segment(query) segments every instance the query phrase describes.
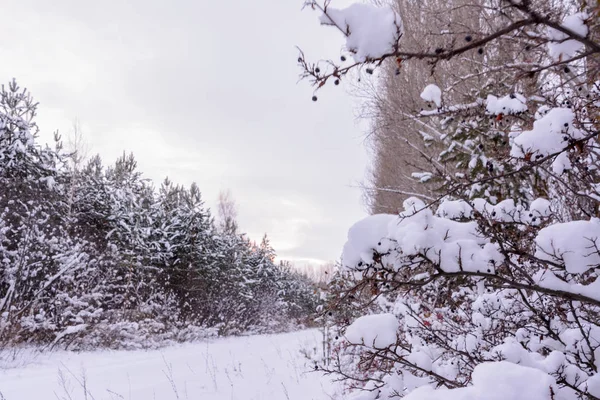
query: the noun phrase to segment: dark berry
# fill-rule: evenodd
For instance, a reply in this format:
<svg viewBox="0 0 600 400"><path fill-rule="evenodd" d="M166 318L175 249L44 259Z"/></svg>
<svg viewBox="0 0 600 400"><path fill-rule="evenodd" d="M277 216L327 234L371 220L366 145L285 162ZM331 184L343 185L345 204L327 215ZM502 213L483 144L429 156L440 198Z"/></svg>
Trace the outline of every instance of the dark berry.
<svg viewBox="0 0 600 400"><path fill-rule="evenodd" d="M342 55L340 58L342 62L346 61L346 57Z"/></svg>
<svg viewBox="0 0 600 400"><path fill-rule="evenodd" d="M340 80L338 79L337 78L334 82L335 85L339 85L340 84Z"/></svg>
<svg viewBox="0 0 600 400"><path fill-rule="evenodd" d="M510 96L510 99L514 99L517 97L513 94L510 94L509 98Z"/></svg>
<svg viewBox="0 0 600 400"><path fill-rule="evenodd" d="M483 48L479 48L478 51L479 54L482 55L484 53Z"/></svg>
<svg viewBox="0 0 600 400"><path fill-rule="evenodd" d="M567 127L570 125L568 123L564 123L564 126Z"/></svg>
<svg viewBox="0 0 600 400"><path fill-rule="evenodd" d="M317 74L320 73L320 68L317 67L316 69L315 67L315 71Z"/></svg>
<svg viewBox="0 0 600 400"><path fill-rule="evenodd" d="M312 101L316 102L318 99L316 95L313 95L312 97Z"/></svg>
<svg viewBox="0 0 600 400"><path fill-rule="evenodd" d="M526 45L528 46L525 46L525 50L527 51L531 50L531 46L530 45Z"/></svg>
<svg viewBox="0 0 600 400"><path fill-rule="evenodd" d="M570 68L569 67L565 67L564 70L565 73L570 73Z"/></svg>
<svg viewBox="0 0 600 400"><path fill-rule="evenodd" d="M302 63L303 60L300 56L298 59L298 63Z"/></svg>
<svg viewBox="0 0 600 400"><path fill-rule="evenodd" d="M472 36L468 35L465 37L465 41L470 42L472 41Z"/></svg>
<svg viewBox="0 0 600 400"><path fill-rule="evenodd" d="M441 54L443 51L443 49L441 48L436 48L435 51L436 54Z"/></svg>
<svg viewBox="0 0 600 400"><path fill-rule="evenodd" d="M371 74L373 74L373 69L369 68L367 68L366 71L366 73Z"/></svg>

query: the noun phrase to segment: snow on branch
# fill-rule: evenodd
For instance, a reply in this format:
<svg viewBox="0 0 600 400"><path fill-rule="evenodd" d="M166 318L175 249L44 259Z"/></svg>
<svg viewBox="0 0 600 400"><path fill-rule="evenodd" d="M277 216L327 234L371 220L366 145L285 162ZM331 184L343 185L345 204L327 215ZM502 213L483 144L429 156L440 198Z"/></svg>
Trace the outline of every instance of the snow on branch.
<svg viewBox="0 0 600 400"><path fill-rule="evenodd" d="M555 60L559 60L573 57L583 46L583 43L576 39L571 38L572 34L570 35L562 31L555 28L549 27L547 31L548 37L549 38L548 49L550 56ZM584 21L590 17L587 13L575 13L564 18L561 26L567 30L582 38L586 37L588 33L588 28Z"/></svg>
<svg viewBox="0 0 600 400"><path fill-rule="evenodd" d="M524 366L520 366L507 362L499 362L495 363L484 363L477 366L473 372L473 385L469 387L448 390L440 389L436 390L428 385L414 391L405 397L406 400L478 400L482 399L491 400L545 400L552 399L557 387L556 381L545 373L536 369Z"/></svg>
<svg viewBox="0 0 600 400"><path fill-rule="evenodd" d="M314 2L310 4L320 8L322 12L320 19L321 24L335 27L346 36L346 50L352 54L357 63L379 58L397 51L399 41L403 33L403 27L400 15L390 7L380 7L369 4L355 3L344 9L329 7L327 3L321 8Z"/></svg>

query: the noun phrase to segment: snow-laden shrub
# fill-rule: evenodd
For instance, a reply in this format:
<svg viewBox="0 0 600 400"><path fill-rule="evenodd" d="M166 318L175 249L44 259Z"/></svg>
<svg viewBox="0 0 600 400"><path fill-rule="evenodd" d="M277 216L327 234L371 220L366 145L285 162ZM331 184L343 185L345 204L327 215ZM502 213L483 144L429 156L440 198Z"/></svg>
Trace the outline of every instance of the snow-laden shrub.
<svg viewBox="0 0 600 400"><path fill-rule="evenodd" d="M406 62L430 68L437 81L424 87L415 101L430 103L428 109L401 110L402 116L415 121L424 143L408 142L422 156L430 170L397 171L429 187L422 197L398 190L404 201L399 213L372 215L358 222L349 230L340 266L343 283L334 282L325 313L334 334L331 353L315 366L343 380L353 399L370 400L403 397L413 400L434 399L595 399L600 397L600 279L600 150L598 146L600 101L597 78L599 49L594 9L587 2L565 3L502 0L472 2L472 12L486 21L478 30L471 28L472 20L450 21L450 28L424 38L422 48L405 49L400 36L397 46L350 65L332 61L310 65L301 54L302 74L320 88L333 79L350 79L355 69L361 78L381 69L385 80L402 74ZM356 33L345 31L337 15L332 24L352 43L371 43L355 39ZM307 2L327 17L330 3ZM461 68L436 74L436 68L461 61ZM438 18L423 11L421 23ZM437 40L439 48L424 47ZM396 190L388 187L373 190Z"/></svg>

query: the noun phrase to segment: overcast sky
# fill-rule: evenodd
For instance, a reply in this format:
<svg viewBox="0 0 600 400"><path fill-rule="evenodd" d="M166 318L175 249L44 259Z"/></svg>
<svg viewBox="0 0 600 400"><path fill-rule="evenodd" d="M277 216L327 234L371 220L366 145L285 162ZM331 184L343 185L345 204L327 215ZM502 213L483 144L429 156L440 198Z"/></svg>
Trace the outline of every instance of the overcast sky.
<svg viewBox="0 0 600 400"><path fill-rule="evenodd" d="M106 163L111 163L124 151L133 152L144 175L159 184L165 177L186 185L197 181L207 204L213 209L220 189L230 189L238 205L240 227L256 240L266 231L281 258L296 260L334 260L339 256L349 226L364 215L360 189L354 188L364 177L366 160L362 128L355 119L356 103L343 88L325 88L316 103L311 102L312 89L306 81L298 83L297 44L305 50L308 58L337 57L342 42L335 31L320 27L315 12L301 10L302 0L209 1L205 0L106 0L102 1L68 0L2 0L0 32L0 80L5 82L14 77L31 91L40 104L38 123L47 139L56 128L66 136L77 118L93 154L98 152Z"/></svg>

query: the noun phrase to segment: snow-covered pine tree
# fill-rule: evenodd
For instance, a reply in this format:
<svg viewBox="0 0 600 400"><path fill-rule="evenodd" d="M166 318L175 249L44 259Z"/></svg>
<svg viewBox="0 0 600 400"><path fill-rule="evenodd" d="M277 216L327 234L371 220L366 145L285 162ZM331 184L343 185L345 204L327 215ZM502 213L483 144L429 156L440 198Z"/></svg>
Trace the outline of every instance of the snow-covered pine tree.
<svg viewBox="0 0 600 400"><path fill-rule="evenodd" d="M66 207L61 194L63 177L60 171L64 164L60 143L56 140L56 150L36 144L38 129L34 121L37 107L30 94L13 80L0 90L0 201L2 230L0 236L0 258L2 262L0 278L0 341L51 340L56 332L81 323L79 318L81 307L76 311L63 301L66 288L73 285L73 276L89 262L85 251L86 243L82 240L70 238L63 217Z"/></svg>
<svg viewBox="0 0 600 400"><path fill-rule="evenodd" d="M237 231L234 215L230 214L226 230L217 229L210 212L204 205L199 188L194 183L188 190L166 180L156 192L150 182L142 177L133 155L122 155L113 166L104 167L99 156L93 157L77 170L64 161L70 156L64 153L57 134L55 149L37 145L36 104L30 95L13 81L0 91L0 344L26 342L81 349L100 347L127 348L152 347L173 341L193 340L218 330L223 334L280 329L273 321L287 321L290 302L296 300L295 289L303 297L307 291L294 274L281 271L274 263L274 252L266 239L259 247ZM307 318L315 309L303 308L297 319Z"/></svg>
<svg viewBox="0 0 600 400"><path fill-rule="evenodd" d="M305 327L314 326L317 322L315 318L315 311L322 305L321 292L320 290L311 279L294 269L290 264L282 261L277 266L280 276L277 280L278 286L278 298L279 310L283 317L287 323L292 322L293 326L298 326Z"/></svg>
<svg viewBox="0 0 600 400"><path fill-rule="evenodd" d="M194 184L188 189L173 185L170 181L165 181L161 188L159 201L162 215L160 225L165 237L166 250L169 254L164 265L163 278L169 294L176 301L182 321L205 323L210 310L207 300L220 285L216 271L216 262L219 251L218 245L215 239L215 231L210 213L206 210L198 187Z"/></svg>

